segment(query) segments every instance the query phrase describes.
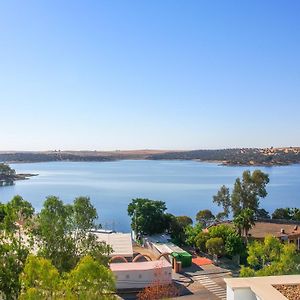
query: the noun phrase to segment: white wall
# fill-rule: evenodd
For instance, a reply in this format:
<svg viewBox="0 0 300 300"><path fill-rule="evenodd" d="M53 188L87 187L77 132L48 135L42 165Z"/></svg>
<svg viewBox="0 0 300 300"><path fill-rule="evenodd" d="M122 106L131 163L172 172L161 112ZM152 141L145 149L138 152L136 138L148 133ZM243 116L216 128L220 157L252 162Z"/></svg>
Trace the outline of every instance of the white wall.
<svg viewBox="0 0 300 300"><path fill-rule="evenodd" d="M251 292L253 291L249 288L237 288L233 290L232 288L227 285L227 300L256 300L258 299L255 294L255 293Z"/></svg>
<svg viewBox="0 0 300 300"><path fill-rule="evenodd" d="M172 282L172 265L164 266L158 268L149 269L143 270L112 270L116 278L116 285L117 289L143 288L149 286L152 282L158 281L161 283L168 284ZM132 263L124 263L124 265L130 264Z"/></svg>

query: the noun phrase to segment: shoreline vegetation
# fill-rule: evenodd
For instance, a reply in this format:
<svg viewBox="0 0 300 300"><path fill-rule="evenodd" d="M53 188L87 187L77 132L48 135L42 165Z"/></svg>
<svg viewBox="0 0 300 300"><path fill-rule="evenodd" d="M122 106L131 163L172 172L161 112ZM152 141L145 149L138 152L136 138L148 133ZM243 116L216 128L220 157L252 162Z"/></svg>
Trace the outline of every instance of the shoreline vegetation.
<svg viewBox="0 0 300 300"><path fill-rule="evenodd" d="M13 185L15 181L22 180L26 180L34 176L38 176L38 174L34 174L24 173L17 174L16 171L6 164L2 163L0 163L0 187L2 186L6 186Z"/></svg>
<svg viewBox="0 0 300 300"><path fill-rule="evenodd" d="M62 151L58 150L50 151L33 152L29 151L24 152L14 151L0 152L0 161L7 163L22 163L45 162L61 161L84 162L101 162L123 160L129 159L134 160L190 160L204 162L211 162L218 163L225 166L276 166L296 164L300 163L300 147L292 147L272 148L238 148L230 149L208 150L177 151L159 150L136 150L122 151L118 150L114 151ZM24 179L35 174L18 174Z"/></svg>

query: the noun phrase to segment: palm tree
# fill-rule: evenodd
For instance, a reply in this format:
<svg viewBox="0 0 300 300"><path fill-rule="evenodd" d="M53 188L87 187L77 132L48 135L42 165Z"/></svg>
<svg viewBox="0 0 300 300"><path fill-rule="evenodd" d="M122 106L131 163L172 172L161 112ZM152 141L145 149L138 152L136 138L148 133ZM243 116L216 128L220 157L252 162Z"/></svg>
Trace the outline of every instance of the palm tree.
<svg viewBox="0 0 300 300"><path fill-rule="evenodd" d="M248 240L248 233L255 223L255 213L252 209L248 208L244 208L246 209L242 209L240 213L235 217L233 221L240 235L244 235L246 239L247 242Z"/></svg>

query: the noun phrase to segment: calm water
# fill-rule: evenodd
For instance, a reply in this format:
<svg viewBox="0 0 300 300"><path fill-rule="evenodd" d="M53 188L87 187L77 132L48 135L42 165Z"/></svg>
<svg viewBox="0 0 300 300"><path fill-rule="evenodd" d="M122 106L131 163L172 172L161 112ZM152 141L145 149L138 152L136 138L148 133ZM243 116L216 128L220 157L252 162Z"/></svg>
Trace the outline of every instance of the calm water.
<svg viewBox="0 0 300 300"><path fill-rule="evenodd" d="M170 212L176 215L186 215L194 217L198 210L208 208L216 213L221 210L212 203L212 197L223 183L231 188L235 179L246 169L256 169L247 167L226 167L211 163L202 163L190 161L128 161L104 162L61 162L16 164L11 166L19 173L36 173L40 175L25 181L19 181L13 186L0 188L0 202L5 202L11 199L14 195L19 194L32 203L36 209L40 210L45 197L49 195L56 195L66 202L71 202L77 196L81 195L90 197L98 212L100 221L104 227L125 231L130 229L130 221L127 215L127 206L132 198L141 197L165 201ZM291 165L293 166L259 168L270 175L270 182L268 186L269 195L262 202L262 207L272 212L276 207L296 206L300 207L300 165Z"/></svg>

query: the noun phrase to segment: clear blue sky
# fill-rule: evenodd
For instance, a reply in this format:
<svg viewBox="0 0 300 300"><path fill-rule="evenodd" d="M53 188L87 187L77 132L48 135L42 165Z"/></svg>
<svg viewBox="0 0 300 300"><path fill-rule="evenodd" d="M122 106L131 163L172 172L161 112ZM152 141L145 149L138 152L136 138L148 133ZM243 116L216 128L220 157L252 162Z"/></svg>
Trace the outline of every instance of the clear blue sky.
<svg viewBox="0 0 300 300"><path fill-rule="evenodd" d="M11 0L0 2L0 115L1 137L0 150L97 149L143 149L148 148L181 149L282 146L300 145L300 1L237 1L208 1L171 0L131 1L119 0L71 1L51 0L45 1Z"/></svg>

